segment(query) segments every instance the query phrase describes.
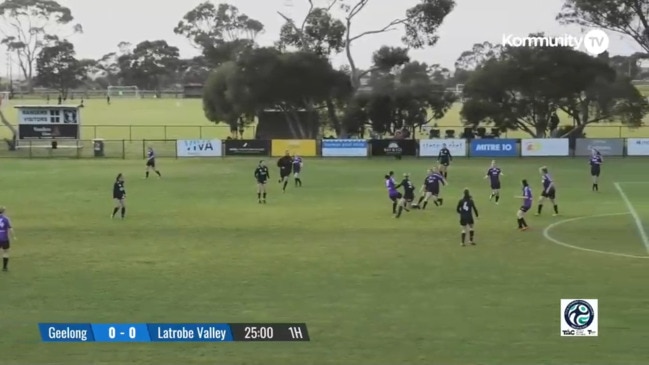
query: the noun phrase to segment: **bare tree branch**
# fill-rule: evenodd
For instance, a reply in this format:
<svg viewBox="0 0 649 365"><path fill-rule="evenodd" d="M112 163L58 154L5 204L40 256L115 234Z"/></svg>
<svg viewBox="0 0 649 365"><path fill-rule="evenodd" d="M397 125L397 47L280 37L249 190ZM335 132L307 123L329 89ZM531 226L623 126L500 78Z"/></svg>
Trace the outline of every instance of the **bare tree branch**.
<svg viewBox="0 0 649 365"><path fill-rule="evenodd" d="M367 35L376 34L382 33L390 31L395 30L393 27L400 24L403 24L409 20L407 19L398 19L394 20L384 27L380 29L368 31L361 33L360 34L350 38L349 41L352 42Z"/></svg>

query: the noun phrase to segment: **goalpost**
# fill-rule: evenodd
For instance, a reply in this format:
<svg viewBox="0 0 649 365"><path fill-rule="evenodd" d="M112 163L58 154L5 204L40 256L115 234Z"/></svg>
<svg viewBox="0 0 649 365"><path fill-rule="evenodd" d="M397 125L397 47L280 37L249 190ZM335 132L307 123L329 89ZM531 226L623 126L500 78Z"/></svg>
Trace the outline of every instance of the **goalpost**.
<svg viewBox="0 0 649 365"><path fill-rule="evenodd" d="M108 86L107 91L107 96L113 97L140 98L139 90L137 86Z"/></svg>

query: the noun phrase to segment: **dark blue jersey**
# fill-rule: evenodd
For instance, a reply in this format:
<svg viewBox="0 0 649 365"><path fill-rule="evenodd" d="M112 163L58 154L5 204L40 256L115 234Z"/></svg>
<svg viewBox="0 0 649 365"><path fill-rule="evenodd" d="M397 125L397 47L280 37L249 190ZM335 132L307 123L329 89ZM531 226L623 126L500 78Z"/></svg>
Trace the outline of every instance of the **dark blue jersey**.
<svg viewBox="0 0 649 365"><path fill-rule="evenodd" d="M496 167L492 167L487 171L487 175L489 178L492 185L499 184L500 182L500 177L502 173L501 169Z"/></svg>
<svg viewBox="0 0 649 365"><path fill-rule="evenodd" d="M603 162L602 156L598 154L598 155L591 156L589 162L591 167L599 167Z"/></svg>
<svg viewBox="0 0 649 365"><path fill-rule="evenodd" d="M265 166L259 166L254 170L254 175L257 180L258 181L263 182L270 178L269 169Z"/></svg>
<svg viewBox="0 0 649 365"><path fill-rule="evenodd" d="M552 186L553 188L553 181L550 175L546 173L542 175L542 181L543 189L546 190Z"/></svg>
<svg viewBox="0 0 649 365"><path fill-rule="evenodd" d="M116 198L121 198L125 197L126 193L123 181L117 181L114 183L113 190L113 197Z"/></svg>

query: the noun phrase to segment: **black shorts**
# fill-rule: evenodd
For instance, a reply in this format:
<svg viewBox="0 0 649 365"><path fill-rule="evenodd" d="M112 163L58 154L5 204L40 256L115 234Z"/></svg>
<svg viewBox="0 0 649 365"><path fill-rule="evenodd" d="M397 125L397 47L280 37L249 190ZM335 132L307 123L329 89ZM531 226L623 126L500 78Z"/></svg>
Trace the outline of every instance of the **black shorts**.
<svg viewBox="0 0 649 365"><path fill-rule="evenodd" d="M403 197L401 193L399 192L397 193L395 194L397 195L393 195L389 197L390 199L394 201L394 200L401 199Z"/></svg>
<svg viewBox="0 0 649 365"><path fill-rule="evenodd" d="M290 176L291 174L291 170L289 169L280 169L280 178L285 178Z"/></svg>
<svg viewBox="0 0 649 365"><path fill-rule="evenodd" d="M10 249L10 243L7 239L7 241L0 241L0 249L6 250Z"/></svg>
<svg viewBox="0 0 649 365"><path fill-rule="evenodd" d="M522 205L519 209L521 212L525 213L532 207L523 206Z"/></svg>
<svg viewBox="0 0 649 365"><path fill-rule="evenodd" d="M472 225L474 224L474 220L472 216L471 217L465 216L461 216L460 219L460 224L461 226Z"/></svg>
<svg viewBox="0 0 649 365"><path fill-rule="evenodd" d="M598 167L591 167L591 176L598 177L599 177L601 172L600 167L596 166Z"/></svg>
<svg viewBox="0 0 649 365"><path fill-rule="evenodd" d="M542 197L550 199L555 199L556 197L556 192L554 188L553 188L546 192L545 190L544 190L541 195Z"/></svg>
<svg viewBox="0 0 649 365"><path fill-rule="evenodd" d="M260 184L266 184L267 182L267 180L265 179L257 179L257 183Z"/></svg>
<svg viewBox="0 0 649 365"><path fill-rule="evenodd" d="M404 198L405 200L410 202L414 200L415 196L414 197L414 192L409 192L411 193L406 193L404 194Z"/></svg>
<svg viewBox="0 0 649 365"><path fill-rule="evenodd" d="M491 189L494 190L500 190L501 188L500 182L496 182L498 183L491 183Z"/></svg>
<svg viewBox="0 0 649 365"><path fill-rule="evenodd" d="M440 192L440 191L439 187L435 187L431 186L432 187L426 187L425 191L428 193L432 194L434 196L438 196Z"/></svg>
<svg viewBox="0 0 649 365"><path fill-rule="evenodd" d="M441 160L440 165L447 167L450 165L450 161L442 161Z"/></svg>
<svg viewBox="0 0 649 365"><path fill-rule="evenodd" d="M155 168L155 160L153 159L149 159L148 161L147 159L146 166L149 167Z"/></svg>

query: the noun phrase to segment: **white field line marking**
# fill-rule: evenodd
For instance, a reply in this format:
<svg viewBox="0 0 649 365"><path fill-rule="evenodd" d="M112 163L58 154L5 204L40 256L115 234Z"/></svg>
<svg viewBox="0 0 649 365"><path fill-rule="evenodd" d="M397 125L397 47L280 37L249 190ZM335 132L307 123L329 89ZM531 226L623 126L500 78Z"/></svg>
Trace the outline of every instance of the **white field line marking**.
<svg viewBox="0 0 649 365"><path fill-rule="evenodd" d="M637 259L649 259L649 256L644 256L627 254L612 252L598 250L585 248L568 244L554 238L550 235L550 231L555 228L561 225L572 222L576 221L602 217L629 215L631 214L627 212L625 213L618 213L598 215L580 217L567 219L559 221L549 225L544 229L542 233L544 238L556 244L564 247L586 252L594 253L612 256Z"/></svg>
<svg viewBox="0 0 649 365"><path fill-rule="evenodd" d="M649 181L619 181L621 182L617 182L614 184L649 184Z"/></svg>
<svg viewBox="0 0 649 365"><path fill-rule="evenodd" d="M649 254L649 238L643 226L642 221L639 216L637 212L630 201L619 183L615 181L614 186L618 191L626 205L636 224L638 232L639 233L647 251Z"/></svg>

